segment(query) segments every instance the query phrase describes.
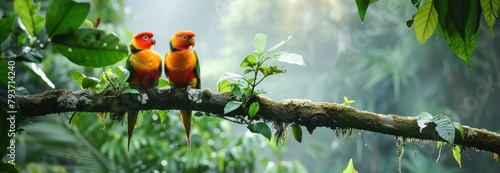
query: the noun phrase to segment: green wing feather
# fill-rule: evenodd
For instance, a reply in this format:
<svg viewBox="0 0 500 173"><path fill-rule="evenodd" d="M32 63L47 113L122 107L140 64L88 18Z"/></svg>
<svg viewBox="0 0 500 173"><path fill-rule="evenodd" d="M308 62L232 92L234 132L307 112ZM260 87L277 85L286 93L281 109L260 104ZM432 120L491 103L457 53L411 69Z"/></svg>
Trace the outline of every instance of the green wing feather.
<svg viewBox="0 0 500 173"><path fill-rule="evenodd" d="M196 65L194 71L197 78L197 85L193 88L201 89L201 85L200 68L199 61L196 51L193 50L194 53L196 58Z"/></svg>

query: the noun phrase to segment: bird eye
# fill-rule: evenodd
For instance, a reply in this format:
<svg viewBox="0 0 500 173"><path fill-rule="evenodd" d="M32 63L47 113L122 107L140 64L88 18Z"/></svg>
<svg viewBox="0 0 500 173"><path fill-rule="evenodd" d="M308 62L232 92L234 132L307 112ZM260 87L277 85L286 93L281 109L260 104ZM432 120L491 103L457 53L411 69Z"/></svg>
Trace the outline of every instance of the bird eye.
<svg viewBox="0 0 500 173"><path fill-rule="evenodd" d="M188 39L187 36L183 35L185 36L182 36L183 41L184 40L187 40Z"/></svg>
<svg viewBox="0 0 500 173"><path fill-rule="evenodd" d="M145 35L142 37L144 40L148 40L150 38L146 35Z"/></svg>

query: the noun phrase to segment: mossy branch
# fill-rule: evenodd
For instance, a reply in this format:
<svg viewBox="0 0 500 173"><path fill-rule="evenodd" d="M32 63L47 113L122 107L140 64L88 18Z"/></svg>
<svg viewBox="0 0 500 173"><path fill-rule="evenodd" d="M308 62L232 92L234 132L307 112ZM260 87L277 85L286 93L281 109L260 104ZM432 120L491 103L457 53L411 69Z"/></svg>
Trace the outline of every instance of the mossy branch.
<svg viewBox="0 0 500 173"><path fill-rule="evenodd" d="M212 92L207 89L201 90L191 89L190 96L201 99L201 102L196 103L188 99L188 94L184 88L176 88L171 90L162 90L162 94L157 94L154 89L140 90L141 94L125 94L113 96L98 95L87 90L72 91L68 90L53 90L38 94L17 97L17 101L21 118L26 118L57 113L78 111L87 112L123 112L137 110L189 109L216 114L222 117L233 117L237 115L246 115L242 107L228 114L223 115L224 106L230 101L236 99L229 94L223 94ZM293 100L275 101L265 97L258 96L254 99L261 104L257 116L267 122L288 123L296 123L307 128L311 132L318 127L327 127L334 130L338 128L349 128L369 131L407 138L440 141L445 141L436 132L432 123L420 133L416 117L380 114L359 110L346 105L323 102L313 102L305 100ZM464 126L465 138L463 140L458 130L455 134L455 144L496 153L500 153L500 135L490 131Z"/></svg>

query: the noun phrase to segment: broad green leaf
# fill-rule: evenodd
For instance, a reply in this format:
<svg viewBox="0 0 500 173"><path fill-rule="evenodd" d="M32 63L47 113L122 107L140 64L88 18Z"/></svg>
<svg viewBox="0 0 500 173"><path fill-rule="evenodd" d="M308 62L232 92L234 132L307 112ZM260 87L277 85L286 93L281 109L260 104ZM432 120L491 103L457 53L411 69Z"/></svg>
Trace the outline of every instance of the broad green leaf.
<svg viewBox="0 0 500 173"><path fill-rule="evenodd" d="M266 46L267 38L267 36L265 34L259 33L255 35L254 42L254 46L257 54L262 54Z"/></svg>
<svg viewBox="0 0 500 173"><path fill-rule="evenodd" d="M433 118L432 115L426 112L421 112L417 118L417 123L420 128L420 132L422 132L423 128L427 127L427 125L430 121L431 123Z"/></svg>
<svg viewBox="0 0 500 173"><path fill-rule="evenodd" d="M284 38L281 42L274 46L269 49L268 48L268 52L270 52L280 47L284 44L290 39L293 37L290 36L288 36Z"/></svg>
<svg viewBox="0 0 500 173"><path fill-rule="evenodd" d="M414 20L415 31L416 37L420 44L422 44L431 36L435 29L438 21L438 16L432 0L428 0L426 1L425 1L423 6L419 9L415 15Z"/></svg>
<svg viewBox="0 0 500 173"><path fill-rule="evenodd" d="M500 4L500 0L480 0L480 2L482 9L484 18L489 28L491 34L493 37L493 27L497 18L498 18Z"/></svg>
<svg viewBox="0 0 500 173"><path fill-rule="evenodd" d="M354 167L352 160L352 157L349 161L348 165L347 165L346 169L344 169L343 173L357 173L357 171Z"/></svg>
<svg viewBox="0 0 500 173"><path fill-rule="evenodd" d="M14 9L19 16L28 33L33 36L38 36L40 33L43 27L44 21L45 21L44 17L38 14L37 13L40 7L40 3L35 4L32 0L14 0Z"/></svg>
<svg viewBox="0 0 500 173"><path fill-rule="evenodd" d="M226 80L219 81L218 84L217 88L217 92L221 93L230 92L231 90L231 82L225 79Z"/></svg>
<svg viewBox="0 0 500 173"><path fill-rule="evenodd" d="M448 20L451 20L451 18L449 18L449 15L451 15L449 11L449 0L437 0L439 1L434 1L434 6L438 15L438 19L439 25L437 26L438 32L440 28L441 30L442 31L444 36L446 37L447 33L445 28L446 28ZM436 35L438 35L437 33Z"/></svg>
<svg viewBox="0 0 500 173"><path fill-rule="evenodd" d="M257 60L257 59L253 54L249 54L242 62L240 65L240 67L245 68L245 67L249 67L252 68L255 64L256 66Z"/></svg>
<svg viewBox="0 0 500 173"><path fill-rule="evenodd" d="M451 20L449 15L447 20L445 32L447 35L444 36L446 42L452 51L463 60L465 61L469 68L471 68L471 57L477 41L479 33L479 30L475 33L471 35L468 33L472 30L468 26L466 32L467 32L465 42L462 38L458 32L455 26Z"/></svg>
<svg viewBox="0 0 500 173"><path fill-rule="evenodd" d="M470 1L467 1L459 0L457 1L451 1L449 8L450 10L451 18L457 30L457 31L463 40L465 40L465 30L469 13L469 8L468 8Z"/></svg>
<svg viewBox="0 0 500 173"><path fill-rule="evenodd" d="M51 37L56 36L54 35L69 33L69 32L77 30L86 18L87 15L90 9L90 3L83 3L75 2L71 0L53 0L49 7L47 11L46 18L47 16L46 28L48 36Z"/></svg>
<svg viewBox="0 0 500 173"><path fill-rule="evenodd" d="M296 124L294 124L291 126L292 134L292 135L297 142L301 143L302 139L302 130L300 126L301 125Z"/></svg>
<svg viewBox="0 0 500 173"><path fill-rule="evenodd" d="M462 167L461 163L461 159L460 148L458 145L453 145L452 148L452 152L455 159L459 166Z"/></svg>
<svg viewBox="0 0 500 173"><path fill-rule="evenodd" d="M253 119L256 114L259 110L259 103L257 102L253 102L250 106L248 112L250 119Z"/></svg>
<svg viewBox="0 0 500 173"><path fill-rule="evenodd" d="M470 0L469 15L468 13L466 30L467 29L466 33L469 37L472 35L478 31L479 27L480 18L481 14L481 8L479 0ZM469 38L465 36L464 40L467 38Z"/></svg>
<svg viewBox="0 0 500 173"><path fill-rule="evenodd" d="M103 67L115 64L127 56L128 52L127 46L120 42L118 38L113 34L99 30L86 28L82 28L70 33L57 35L53 39L53 48L66 57L75 64L88 67Z"/></svg>
<svg viewBox="0 0 500 173"><path fill-rule="evenodd" d="M355 0L356 2L357 7L360 18L363 23L364 19L364 18L368 7L370 3L370 0Z"/></svg>
<svg viewBox="0 0 500 173"><path fill-rule="evenodd" d="M224 114L226 114L233 111L237 109L241 106L241 102L235 101L230 101L225 105L224 110Z"/></svg>
<svg viewBox="0 0 500 173"><path fill-rule="evenodd" d="M266 123L262 122L258 122L258 123L251 124L246 127L253 133L257 133L262 135L268 139L270 141L272 137L271 129L270 128Z"/></svg>
<svg viewBox="0 0 500 173"><path fill-rule="evenodd" d="M98 83L99 85L100 80L94 77L84 77L82 80L82 85L81 83L82 88L87 89L85 88L95 87Z"/></svg>
<svg viewBox="0 0 500 173"><path fill-rule="evenodd" d="M281 62L285 62L286 63L300 65L305 66L305 61L304 63L303 58L301 55L293 53L283 52L279 52L272 55L272 58Z"/></svg>
<svg viewBox="0 0 500 173"><path fill-rule="evenodd" d="M240 87L239 85L230 84L231 92L233 94L236 96L238 97L236 98L242 98L244 94L244 93Z"/></svg>
<svg viewBox="0 0 500 173"><path fill-rule="evenodd" d="M450 118L445 115L441 114L437 114L439 115L435 115L432 120L437 126L436 125L436 130L438 133L438 135L449 143L452 144L454 143L455 133L455 129L453 123L450 119Z"/></svg>
<svg viewBox="0 0 500 173"><path fill-rule="evenodd" d="M465 134L463 126L459 123L457 122L452 123L454 124L455 129L456 129L460 132L462 139L465 139Z"/></svg>
<svg viewBox="0 0 500 173"><path fill-rule="evenodd" d="M83 78L87 77L86 76L80 72L76 71L72 71L71 73L72 77L78 84L83 90L82 84Z"/></svg>
<svg viewBox="0 0 500 173"><path fill-rule="evenodd" d="M244 72L244 74L247 74L254 71L253 69L245 69Z"/></svg>
<svg viewBox="0 0 500 173"><path fill-rule="evenodd" d="M12 27L14 20L15 22L15 17L13 16L9 16L11 17L5 17L0 19L0 44L2 43L8 38L12 31ZM1 49L0 51L1 53Z"/></svg>
<svg viewBox="0 0 500 173"><path fill-rule="evenodd" d="M45 83L54 90L55 86L51 81L45 74L41 68L35 63L31 62L22 62L21 64L26 67L29 71L36 75L39 79Z"/></svg>
<svg viewBox="0 0 500 173"><path fill-rule="evenodd" d="M127 69L122 66L117 66L119 67L115 67L115 72L118 78L118 81L122 83L125 82L126 82L130 75L130 73Z"/></svg>

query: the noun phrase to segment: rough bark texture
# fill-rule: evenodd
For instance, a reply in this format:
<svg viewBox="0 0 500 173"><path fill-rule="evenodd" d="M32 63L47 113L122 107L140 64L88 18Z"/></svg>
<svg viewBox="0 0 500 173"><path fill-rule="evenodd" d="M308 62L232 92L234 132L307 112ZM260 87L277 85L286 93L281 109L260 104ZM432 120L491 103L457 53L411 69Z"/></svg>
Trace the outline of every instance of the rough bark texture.
<svg viewBox="0 0 500 173"><path fill-rule="evenodd" d="M230 95L211 92L207 89L201 90L191 89L188 93L183 87L170 90L162 90L162 94L157 94L153 89L141 91L141 94L124 94L116 96L110 96L98 95L87 90L72 91L68 90L55 90L33 95L16 97L21 117L26 118L56 113L79 111L88 112L124 112L133 110L170 109L189 109L216 114L224 116L245 115L244 109L240 108L228 114L223 115L223 111L227 102L235 99ZM261 105L257 116L267 122L288 123L296 123L306 127L311 132L317 127L327 127L332 129L343 128L348 128L364 130L407 138L421 139L426 140L444 141L436 132L432 123L420 133L416 117L378 114L364 111L340 104L321 102L313 102L305 100L293 100L275 101L265 97L258 97L254 99ZM455 144L496 153L500 153L500 135L490 131L464 126L465 138L464 140L456 130Z"/></svg>

